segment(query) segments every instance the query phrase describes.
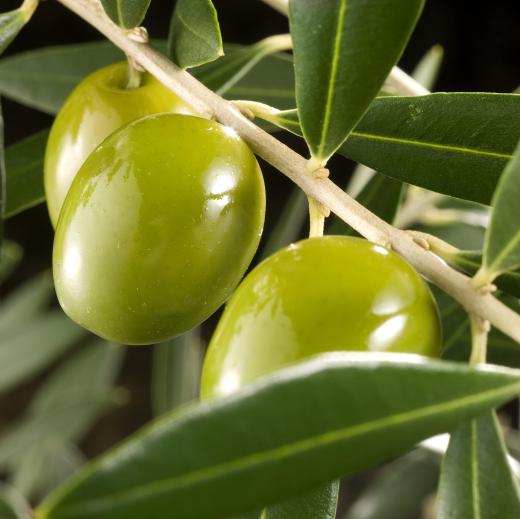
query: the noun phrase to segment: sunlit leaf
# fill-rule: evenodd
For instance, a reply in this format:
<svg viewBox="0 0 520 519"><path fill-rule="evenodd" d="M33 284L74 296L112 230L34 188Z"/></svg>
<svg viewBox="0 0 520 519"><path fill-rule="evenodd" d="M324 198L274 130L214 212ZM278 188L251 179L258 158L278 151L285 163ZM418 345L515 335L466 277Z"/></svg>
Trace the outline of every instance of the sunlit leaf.
<svg viewBox="0 0 520 519"><path fill-rule="evenodd" d="M94 514L109 519L124 517L130 519L161 514L167 508L170 519L226 518L293 497L343 475L360 471L402 452L421 440L452 428L462 420L471 418L515 396L520 390L520 372L503 368L429 361L410 355L344 352L319 357L269 376L233 396L184 407L146 428L83 470L44 501L38 511L40 519L89 518Z"/></svg>

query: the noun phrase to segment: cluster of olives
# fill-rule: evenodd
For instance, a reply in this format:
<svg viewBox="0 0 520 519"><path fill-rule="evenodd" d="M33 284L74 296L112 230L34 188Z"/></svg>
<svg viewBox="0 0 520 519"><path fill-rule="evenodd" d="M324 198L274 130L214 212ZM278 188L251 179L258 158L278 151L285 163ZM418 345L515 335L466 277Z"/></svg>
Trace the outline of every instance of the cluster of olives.
<svg viewBox="0 0 520 519"><path fill-rule="evenodd" d="M194 116L192 109L150 75L144 73L139 88L126 88L127 64L121 63L96 71L77 86L57 116L50 135L45 159L45 187L50 217L56 229L53 256L53 271L58 298L65 312L79 324L106 339L123 344L147 344L163 341L199 325L231 296L248 267L258 247L264 222L265 190L260 168L251 150L231 128ZM209 346L202 377L202 397L228 394L259 376L316 353L339 350L412 352L430 356L439 355L440 331L436 306L427 286L411 266L394 253L362 239L330 236L301 241L269 257L247 276L231 298Z"/></svg>

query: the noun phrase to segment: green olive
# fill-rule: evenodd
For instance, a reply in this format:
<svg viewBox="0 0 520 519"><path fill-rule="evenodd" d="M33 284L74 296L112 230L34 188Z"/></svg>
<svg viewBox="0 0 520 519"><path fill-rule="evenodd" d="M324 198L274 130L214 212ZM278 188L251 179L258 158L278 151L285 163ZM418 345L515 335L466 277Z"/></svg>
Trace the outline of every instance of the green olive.
<svg viewBox="0 0 520 519"><path fill-rule="evenodd" d="M128 66L124 61L98 70L81 81L68 98L56 118L52 127L46 149L44 165L44 181L47 204L52 224L56 226L60 210L69 188L77 172L87 157L106 137L119 128L142 116L163 112L169 112L195 115L194 111L177 96L148 73L142 73L141 86L132 89L126 88L128 77Z"/></svg>
<svg viewBox="0 0 520 519"><path fill-rule="evenodd" d="M242 139L232 130L218 123L187 115L159 114L142 118L120 129L105 140L87 159L76 176L67 196L57 225L53 255L53 268L57 295L64 310L75 321L102 337L124 344L144 344L166 340L201 323L223 303L239 282L255 253L262 231L265 209L265 193L262 175L254 155Z"/></svg>
<svg viewBox="0 0 520 519"><path fill-rule="evenodd" d="M205 398L229 394L260 376L318 353L343 350L404 352L439 357L441 332L437 307L427 285L413 268L398 255L380 246L359 238L331 236L304 240L279 251L255 268L243 281L230 300L211 340L204 364L201 385L201 395Z"/></svg>

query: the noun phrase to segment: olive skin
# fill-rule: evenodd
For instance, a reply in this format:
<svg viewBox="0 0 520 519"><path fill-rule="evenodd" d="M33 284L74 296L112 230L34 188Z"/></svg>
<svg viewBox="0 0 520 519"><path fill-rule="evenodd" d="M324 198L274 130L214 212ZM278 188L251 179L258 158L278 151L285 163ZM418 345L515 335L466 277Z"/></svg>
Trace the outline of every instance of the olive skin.
<svg viewBox="0 0 520 519"><path fill-rule="evenodd" d="M177 96L148 73L143 73L140 87L127 90L128 66L125 61L98 70L81 81L69 96L54 121L47 144L44 163L44 185L48 209L53 227L55 228L64 199L77 172L90 153L107 137L114 131L136 119L146 115L163 112L169 112L196 115L194 111Z"/></svg>
<svg viewBox="0 0 520 519"><path fill-rule="evenodd" d="M327 236L301 241L278 252L261 263L245 278L228 303L211 341L204 363L201 384L201 397L206 398L227 395L260 376L315 354L343 350L403 352L435 357L440 356L441 334L438 310L428 287L416 271L397 254L360 238L337 236Z"/></svg>
<svg viewBox="0 0 520 519"><path fill-rule="evenodd" d="M201 323L223 303L239 282L257 249L263 226L265 209L265 191L262 175L253 153L234 131L215 122L192 116L168 114L158 114L139 119L112 134L89 157L79 171L67 195L56 229L53 254L53 270L57 295L63 309L73 320L101 337L123 344L147 344L162 341L184 332Z"/></svg>

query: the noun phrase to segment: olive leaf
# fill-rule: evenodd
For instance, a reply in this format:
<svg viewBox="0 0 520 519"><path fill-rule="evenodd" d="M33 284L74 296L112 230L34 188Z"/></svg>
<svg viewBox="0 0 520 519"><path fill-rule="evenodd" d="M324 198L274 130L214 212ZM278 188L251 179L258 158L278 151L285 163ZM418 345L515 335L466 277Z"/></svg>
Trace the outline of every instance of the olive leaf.
<svg viewBox="0 0 520 519"><path fill-rule="evenodd" d="M40 203L45 200L43 181L43 161L49 130L43 130L24 139L6 148L5 157L7 196L5 211L5 218L12 217L20 212Z"/></svg>
<svg viewBox="0 0 520 519"><path fill-rule="evenodd" d="M437 504L437 519L445 519L457 517L512 519L520 517L520 496L517 482L514 478L507 460L506 451L495 412L489 412L479 418L463 423L452 432L448 449L443 461Z"/></svg>
<svg viewBox="0 0 520 519"><path fill-rule="evenodd" d="M131 29L141 24L149 7L151 0L101 0L101 3L106 13L111 19L115 23L119 26L125 29Z"/></svg>
<svg viewBox="0 0 520 519"><path fill-rule="evenodd" d="M291 33L293 37L297 104L301 119L303 133L312 154L318 161L326 161L345 140L379 91L390 71L399 58L409 38L423 7L423 0L374 0L369 3L363 0L291 0L289 14Z"/></svg>
<svg viewBox="0 0 520 519"><path fill-rule="evenodd" d="M323 355L268 376L232 396L184 407L163 417L82 470L43 502L37 513L40 519L89 518L94 514L109 519L123 516L129 519L162 514L166 508L171 519L223 518L240 514L293 497L343 475L357 472L400 453L425 438L452 428L462 420L469 419L515 396L520 390L520 372L503 368L423 360L415 355L340 352L335 354Z"/></svg>
<svg viewBox="0 0 520 519"><path fill-rule="evenodd" d="M168 40L168 54L180 67L185 68L195 67L215 60L224 54L221 33L216 10L211 0L178 0L173 13Z"/></svg>
<svg viewBox="0 0 520 519"><path fill-rule="evenodd" d="M172 410L182 404L198 399L199 393L199 385L203 356L202 342L200 336L200 328L196 328L178 337L154 346L152 380L152 407L156 416Z"/></svg>
<svg viewBox="0 0 520 519"><path fill-rule="evenodd" d="M507 165L498 183L492 203L491 221L486 234L484 246L482 269L492 278L509 270L514 270L520 266L520 142L513 157Z"/></svg>
<svg viewBox="0 0 520 519"><path fill-rule="evenodd" d="M375 100L339 151L341 155L361 163L395 179L448 195L489 205L503 169L512 157L520 134L520 95L513 94L459 93L437 93L418 97L380 97ZM296 110L285 110L265 117L269 122L297 134L302 135Z"/></svg>

